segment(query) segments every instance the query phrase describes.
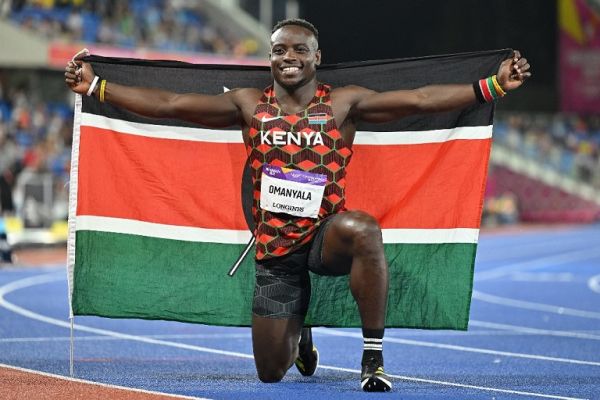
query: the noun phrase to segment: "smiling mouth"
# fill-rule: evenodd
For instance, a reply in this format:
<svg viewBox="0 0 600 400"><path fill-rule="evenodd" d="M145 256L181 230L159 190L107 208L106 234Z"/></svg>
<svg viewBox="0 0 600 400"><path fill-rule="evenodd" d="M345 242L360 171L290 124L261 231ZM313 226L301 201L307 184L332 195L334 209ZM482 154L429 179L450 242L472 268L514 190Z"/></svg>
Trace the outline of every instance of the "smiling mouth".
<svg viewBox="0 0 600 400"><path fill-rule="evenodd" d="M297 66L288 66L290 67L285 67L281 68L281 72L282 71L284 75L293 75L299 72L300 72L301 68Z"/></svg>

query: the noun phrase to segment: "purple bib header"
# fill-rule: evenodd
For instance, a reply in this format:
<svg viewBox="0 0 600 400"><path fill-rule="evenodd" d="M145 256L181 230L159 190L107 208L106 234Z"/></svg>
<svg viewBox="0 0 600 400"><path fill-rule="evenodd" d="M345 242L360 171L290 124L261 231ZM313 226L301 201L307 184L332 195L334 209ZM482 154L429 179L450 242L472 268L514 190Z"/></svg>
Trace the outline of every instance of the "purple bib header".
<svg viewBox="0 0 600 400"><path fill-rule="evenodd" d="M275 166L268 164L263 164L263 173L268 175L268 176L284 180L309 184L317 186L325 186L327 182L327 176L323 174L320 174Z"/></svg>

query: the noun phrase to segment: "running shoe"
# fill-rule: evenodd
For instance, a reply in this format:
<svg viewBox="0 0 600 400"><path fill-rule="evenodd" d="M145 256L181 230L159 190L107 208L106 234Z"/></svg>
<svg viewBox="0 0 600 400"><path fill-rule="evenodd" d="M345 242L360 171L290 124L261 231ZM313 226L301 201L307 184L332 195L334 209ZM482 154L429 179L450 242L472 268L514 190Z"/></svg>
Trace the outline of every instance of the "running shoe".
<svg viewBox="0 0 600 400"><path fill-rule="evenodd" d="M301 337L299 344L299 351L298 356L295 361L295 364L300 373L304 376L312 376L315 372L318 366L319 360L319 354L317 349L313 344L311 328L302 328Z"/></svg>
<svg viewBox="0 0 600 400"><path fill-rule="evenodd" d="M391 380L384 372L382 362L374 358L370 358L362 367L361 378L361 388L367 392L386 392L391 390L392 386Z"/></svg>

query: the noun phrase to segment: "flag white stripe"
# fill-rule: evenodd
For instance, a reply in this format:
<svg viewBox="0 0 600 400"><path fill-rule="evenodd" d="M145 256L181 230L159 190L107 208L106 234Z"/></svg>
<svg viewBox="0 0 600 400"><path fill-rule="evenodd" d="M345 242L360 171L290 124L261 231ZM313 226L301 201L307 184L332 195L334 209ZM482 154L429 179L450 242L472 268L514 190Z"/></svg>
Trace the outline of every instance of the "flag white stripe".
<svg viewBox="0 0 600 400"><path fill-rule="evenodd" d="M474 126L458 127L450 129L445 129L422 131L387 131L383 132L357 131L354 141L354 145L404 145L434 143L441 143L456 140L475 140L490 139L492 136L492 125L487 126Z"/></svg>
<svg viewBox="0 0 600 400"><path fill-rule="evenodd" d="M131 122L88 113L82 113L82 125L116 131L121 133L154 138L219 143L243 143L242 136L239 130L228 130L193 128L174 126L159 125ZM451 129L442 129L422 131L407 131L385 132L359 131L355 134L354 144L363 145L395 145L439 143L455 140L475 140L488 139L492 137L492 125L486 126L474 126L458 127Z"/></svg>
<svg viewBox="0 0 600 400"><path fill-rule="evenodd" d="M206 142L221 143L243 143L242 135L239 130L228 131L226 130L217 130L176 126L159 125L131 122L88 113L82 113L82 125L87 126L116 131L120 133L153 138Z"/></svg>
<svg viewBox="0 0 600 400"><path fill-rule="evenodd" d="M90 216L77 216L77 231L85 230L129 234L156 238L177 240L195 242L203 242L237 244L244 244L248 242L251 236L250 231L215 229L169 225L126 219L106 217Z"/></svg>
<svg viewBox="0 0 600 400"><path fill-rule="evenodd" d="M382 229L383 243L412 243L416 244L439 243L478 243L479 229L469 228L453 228L451 229Z"/></svg>
<svg viewBox="0 0 600 400"><path fill-rule="evenodd" d="M362 347L364 347L364 349L373 349L377 350L382 349L382 345L366 344Z"/></svg>
<svg viewBox="0 0 600 400"><path fill-rule="evenodd" d="M382 343L383 341L383 339L371 338L364 338L364 342L367 343Z"/></svg>
<svg viewBox="0 0 600 400"><path fill-rule="evenodd" d="M169 225L128 219L83 215L79 215L76 220L76 231L84 230L110 232L137 235L149 237L196 242L224 243L235 244L246 244L250 238L250 231L244 230L210 229L193 227ZM477 243L479 229L455 228L457 229L383 229L384 243L421 243L425 244L440 243Z"/></svg>

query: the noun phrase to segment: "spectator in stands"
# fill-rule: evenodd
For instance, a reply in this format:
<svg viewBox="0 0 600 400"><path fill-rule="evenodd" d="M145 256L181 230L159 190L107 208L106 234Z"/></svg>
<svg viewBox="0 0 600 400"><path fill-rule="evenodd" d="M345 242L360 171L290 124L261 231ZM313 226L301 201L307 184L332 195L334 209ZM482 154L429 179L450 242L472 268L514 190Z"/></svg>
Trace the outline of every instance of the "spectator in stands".
<svg viewBox="0 0 600 400"><path fill-rule="evenodd" d="M12 3L11 18L27 29L39 32L45 38L90 41L113 46L126 47L149 47L165 51L183 51L206 52L244 56L256 54L258 49L258 43L250 37L238 37L230 32L226 26L219 26L218 21L211 20L203 9L202 3L172 2L161 0L133 0L128 2L111 0L98 1L65 0L61 1L49 0L40 1L30 0Z"/></svg>
<svg viewBox="0 0 600 400"><path fill-rule="evenodd" d="M0 216L13 213L15 209L13 199L12 192L16 176L20 168L18 160L19 152L15 143L8 135L7 125L3 123L0 126L0 212Z"/></svg>
<svg viewBox="0 0 600 400"><path fill-rule="evenodd" d="M600 115L582 116L556 114L552 116L547 115L523 114L501 114L497 116L496 131L496 141L505 145L513 151L542 164L543 166L587 184L593 185L596 189L600 189Z"/></svg>
<svg viewBox="0 0 600 400"><path fill-rule="evenodd" d="M29 182L38 181L43 173L53 184L53 210L45 210L43 222L45 225L52 220L66 218L68 191L67 185L70 162L71 128L72 111L69 105L42 102L35 100L40 94L35 95L26 87L4 89L0 86L0 211L5 215L12 215L16 212L20 218L24 210L24 189ZM37 217L37 224L43 220Z"/></svg>

